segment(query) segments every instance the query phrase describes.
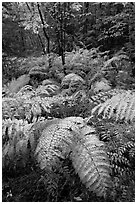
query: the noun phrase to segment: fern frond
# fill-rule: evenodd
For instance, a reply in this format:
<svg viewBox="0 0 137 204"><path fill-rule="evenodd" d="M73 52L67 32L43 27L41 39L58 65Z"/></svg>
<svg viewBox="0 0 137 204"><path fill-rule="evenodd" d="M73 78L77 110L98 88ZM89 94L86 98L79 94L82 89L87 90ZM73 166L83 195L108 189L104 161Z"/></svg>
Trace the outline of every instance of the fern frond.
<svg viewBox="0 0 137 204"><path fill-rule="evenodd" d="M29 83L30 79L31 78L27 75L23 75L18 78L16 79L18 80L12 80L9 85L8 87L11 92L12 93L16 93L24 86Z"/></svg>
<svg viewBox="0 0 137 204"><path fill-rule="evenodd" d="M114 68L118 68L119 67L122 60L127 60L125 61L129 60L129 57L125 54L120 54L122 55L117 55L106 61L104 65L103 70L110 70Z"/></svg>
<svg viewBox="0 0 137 204"><path fill-rule="evenodd" d="M45 120L45 117L42 121L38 121L33 124L32 125L29 132L29 140L32 152L35 152L38 142L38 139L41 137L42 133L44 130L45 129L51 124L53 124L53 120L55 124L55 120L57 121L58 119L51 120L51 121L49 120Z"/></svg>
<svg viewBox="0 0 137 204"><path fill-rule="evenodd" d="M93 107L92 114L94 114L98 111L97 115L98 115L102 114L104 118L112 118L112 117L116 119L116 121L118 121L124 119L125 122L131 121L130 122L134 121L135 113L134 108L135 110L135 94L130 91L124 91L124 93L120 93L114 96L110 99L109 99L104 103L100 104L94 108Z"/></svg>
<svg viewBox="0 0 137 204"><path fill-rule="evenodd" d="M59 92L60 87L54 84L50 84L43 86L44 85L39 86L36 90L36 96L45 97L50 97L56 94L57 94L58 90Z"/></svg>
<svg viewBox="0 0 137 204"><path fill-rule="evenodd" d="M70 83L74 82L72 83L76 82L76 84L80 84L78 85L83 84L86 82L82 79L83 78L78 75L73 73L70 74L66 75L63 79L61 85L63 87L69 87Z"/></svg>
<svg viewBox="0 0 137 204"><path fill-rule="evenodd" d="M52 80L48 79L44 80L43 79L42 84L43 86L51 84L52 84L56 83Z"/></svg>
<svg viewBox="0 0 137 204"><path fill-rule="evenodd" d="M40 75L38 76L44 76L45 80L47 76L48 79L47 70L46 71L45 67L41 66L43 67L38 66L34 66L34 67L30 69L29 74L31 77L34 76Z"/></svg>
<svg viewBox="0 0 137 204"><path fill-rule="evenodd" d="M111 184L110 173L110 167L109 160L105 151L104 144L104 143L100 141L95 133L95 129L87 126L82 129L77 136L79 138L77 144L75 144L71 157L72 159L73 165L81 180L84 184L86 184L87 188L97 194L97 196L105 196L107 192L108 188L110 188Z"/></svg>
<svg viewBox="0 0 137 204"><path fill-rule="evenodd" d="M8 167L6 166L14 165L14 169L16 166L17 165L21 165L19 166L25 167L28 154L28 147L29 131L32 125L33 124L28 124L27 121L19 120L15 119L13 120L7 119L9 120L5 120L3 126L4 126L3 131L3 159L2 157L3 164L3 168Z"/></svg>
<svg viewBox="0 0 137 204"><path fill-rule="evenodd" d="M90 190L94 192L99 196L105 196L107 189L111 187L110 176L110 167L108 158L105 149L104 143L99 140L95 133L95 129L90 127L91 126L86 126L83 119L79 117L69 117L64 119L56 121L52 125L52 123L44 130L39 140L35 153L36 157L41 169L51 169L57 166L62 158L63 159L69 156L71 151L71 157L73 165L81 180Z"/></svg>
<svg viewBox="0 0 137 204"><path fill-rule="evenodd" d="M112 98L113 96L123 92L123 90L121 89L113 89L106 91L102 91L94 95L90 95L89 101L92 103L95 103L93 104L97 105L101 103L103 103L108 99Z"/></svg>
<svg viewBox="0 0 137 204"><path fill-rule="evenodd" d="M107 91L111 89L111 87L108 81L107 79L106 81L106 79L102 77L100 80L94 82L91 86L91 87L90 91L94 93L99 93L101 91Z"/></svg>
<svg viewBox="0 0 137 204"><path fill-rule="evenodd" d="M24 86L18 91L17 96L27 94L27 93L31 94L33 93L34 95L35 93L35 91L34 91L32 86L28 85ZM33 92L31 93L29 92Z"/></svg>
<svg viewBox="0 0 137 204"><path fill-rule="evenodd" d="M74 124L83 122L84 121L80 118L70 117L71 118L66 118L62 120L59 120L54 123L50 125L43 131L42 135L39 139L39 142L37 146L35 154L37 157L38 162L40 165L41 169L47 168L51 168L54 166L56 166L60 159L61 158L63 159L69 154L70 150L70 144L71 144L73 139L73 135L70 130L70 129Z"/></svg>

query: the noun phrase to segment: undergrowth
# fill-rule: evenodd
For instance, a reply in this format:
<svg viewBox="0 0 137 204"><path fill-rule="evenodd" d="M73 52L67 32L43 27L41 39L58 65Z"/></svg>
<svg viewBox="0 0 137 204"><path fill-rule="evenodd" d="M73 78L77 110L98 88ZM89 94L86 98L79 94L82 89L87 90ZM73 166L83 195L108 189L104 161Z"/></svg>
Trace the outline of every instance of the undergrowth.
<svg viewBox="0 0 137 204"><path fill-rule="evenodd" d="M119 54L105 61L104 56L98 49L80 50L75 53L67 53L66 62L65 66L60 66L60 58L55 57L52 61L53 65L50 73L43 59L33 59L33 63L28 63L26 59L20 63L26 67L26 62L29 67L25 80L16 79L5 86L3 91L2 108L2 115L3 119L2 124L3 160L3 201L8 202L40 202L44 201L57 202L63 201L84 202L88 201L97 202L115 202L134 201L135 193L135 130L134 126L135 114L135 101L134 86L127 90L129 81L124 80L124 86L119 83L116 87L112 78L108 79L109 73L112 77L112 70L117 72L116 77L119 78L119 71L123 70L125 65L125 60L129 62L126 67L128 72L131 65L128 58ZM58 67L55 71L56 66Z"/></svg>

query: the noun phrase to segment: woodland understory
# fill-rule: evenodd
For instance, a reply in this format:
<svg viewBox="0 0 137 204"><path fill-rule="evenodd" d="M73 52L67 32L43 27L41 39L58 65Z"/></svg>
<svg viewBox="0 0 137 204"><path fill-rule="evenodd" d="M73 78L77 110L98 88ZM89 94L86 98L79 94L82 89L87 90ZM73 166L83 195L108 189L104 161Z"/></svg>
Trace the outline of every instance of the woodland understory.
<svg viewBox="0 0 137 204"><path fill-rule="evenodd" d="M2 2L2 9L2 202L135 202L135 4L131 2L120 3L112 2L30 2Z"/></svg>

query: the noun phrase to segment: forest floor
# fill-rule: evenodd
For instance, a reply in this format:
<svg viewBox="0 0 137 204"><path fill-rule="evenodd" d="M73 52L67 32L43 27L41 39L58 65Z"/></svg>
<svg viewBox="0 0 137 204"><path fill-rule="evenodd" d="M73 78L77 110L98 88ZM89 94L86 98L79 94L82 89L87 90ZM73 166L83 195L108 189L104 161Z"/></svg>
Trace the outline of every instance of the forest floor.
<svg viewBox="0 0 137 204"><path fill-rule="evenodd" d="M102 202L106 201L119 202L129 201L130 202L134 200L134 174L129 178L133 181L127 184L127 181L120 179L118 173L113 175L113 181L118 187L106 198L99 197L94 193L89 191L81 181L79 177L76 173L71 160L68 158L64 160L62 165L54 172L50 173L46 172L45 175L43 172L35 163L31 157L24 170L19 166L14 169L14 165L3 170L2 187L2 201L5 202ZM90 80L94 83L94 80L91 80L90 76L98 75L95 80L95 82L100 82L100 74L101 66L105 63L103 58L100 57L94 58L89 62L89 52L83 50L83 54L77 53L68 53L66 60L66 66L67 74L72 73L79 74L80 77L83 77L87 84L82 86L82 98L77 98L76 104L69 107L61 104L57 101L51 109L52 115L43 115L47 121L48 117L62 119L68 117L84 117L90 116L92 106L89 105L92 98L97 97L93 100L98 103L97 98L102 104L103 94L100 98L99 94L109 91L111 92L110 83L104 85L104 81L97 86L93 86L91 91ZM17 80L10 82L13 77L17 78L22 75L30 73L31 70L35 68L36 71L45 69L45 73L49 64L46 56L32 56L25 58L12 58L3 60L3 65L5 68L3 74L3 90L4 95L8 89L12 92L12 88L14 89L16 85L20 88L20 82ZM103 141L106 142L106 139L116 132L117 136L126 135L123 141L126 143L134 141L134 123L130 129L129 133L124 133L127 131L125 126L122 121L119 123L109 120L105 123L100 124L101 119L99 117L99 128L93 118L92 123L98 131L102 130L102 132L98 133ZM75 84L66 89L62 82L64 74L60 56L52 62L53 66L50 73L52 77L48 78L54 80L55 89L59 87L60 93L58 91L54 93L53 88L51 94L53 93L50 97L58 96L58 93L62 95L62 97L70 97L72 93L72 98L76 96L74 91L81 91L77 87L74 89ZM124 78L120 78L119 74L117 80L118 84L118 91L120 86L125 88L125 92L129 90L134 91L134 77L127 77L128 69L132 65L127 63L127 69L124 73ZM8 94L3 96L3 100L7 98L11 99L15 97L19 98L16 93L6 93ZM41 87L44 80L39 78L37 81L38 85L32 86L36 92L40 85ZM109 73L109 82L113 82L114 75L111 70ZM103 127L105 127L108 131L105 138L103 134ZM124 167L124 171L134 169L134 165L128 169L128 166ZM123 147L120 143L116 146L118 151ZM114 161L115 168L119 164L119 161ZM125 152L124 152L122 156L129 159ZM7 112L10 112L9 107L5 108ZM131 146L130 148L122 151L130 151ZM123 158L120 158L120 166ZM118 178L119 183L114 180ZM122 66L125 67L125 61ZM135 154L132 152L133 158ZM30 90L30 95L33 93ZM5 115L4 111L3 122ZM115 150L111 152L114 154ZM84 67L84 70L80 69ZM81 100L79 104L78 100ZM36 82L35 79L33 84Z"/></svg>

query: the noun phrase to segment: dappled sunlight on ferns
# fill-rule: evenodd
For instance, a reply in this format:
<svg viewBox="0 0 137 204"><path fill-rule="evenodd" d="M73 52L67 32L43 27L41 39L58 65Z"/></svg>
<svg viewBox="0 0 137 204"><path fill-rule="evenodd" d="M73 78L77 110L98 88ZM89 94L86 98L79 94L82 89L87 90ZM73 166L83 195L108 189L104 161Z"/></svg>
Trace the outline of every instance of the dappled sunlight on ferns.
<svg viewBox="0 0 137 204"><path fill-rule="evenodd" d="M92 110L92 114L102 115L103 118L109 118L107 119L113 118L117 121L121 121L124 120L126 122L134 122L135 116L135 93L129 90L130 91L123 91L123 93L119 93L114 96L110 99L109 99L105 102L100 104L97 106Z"/></svg>

